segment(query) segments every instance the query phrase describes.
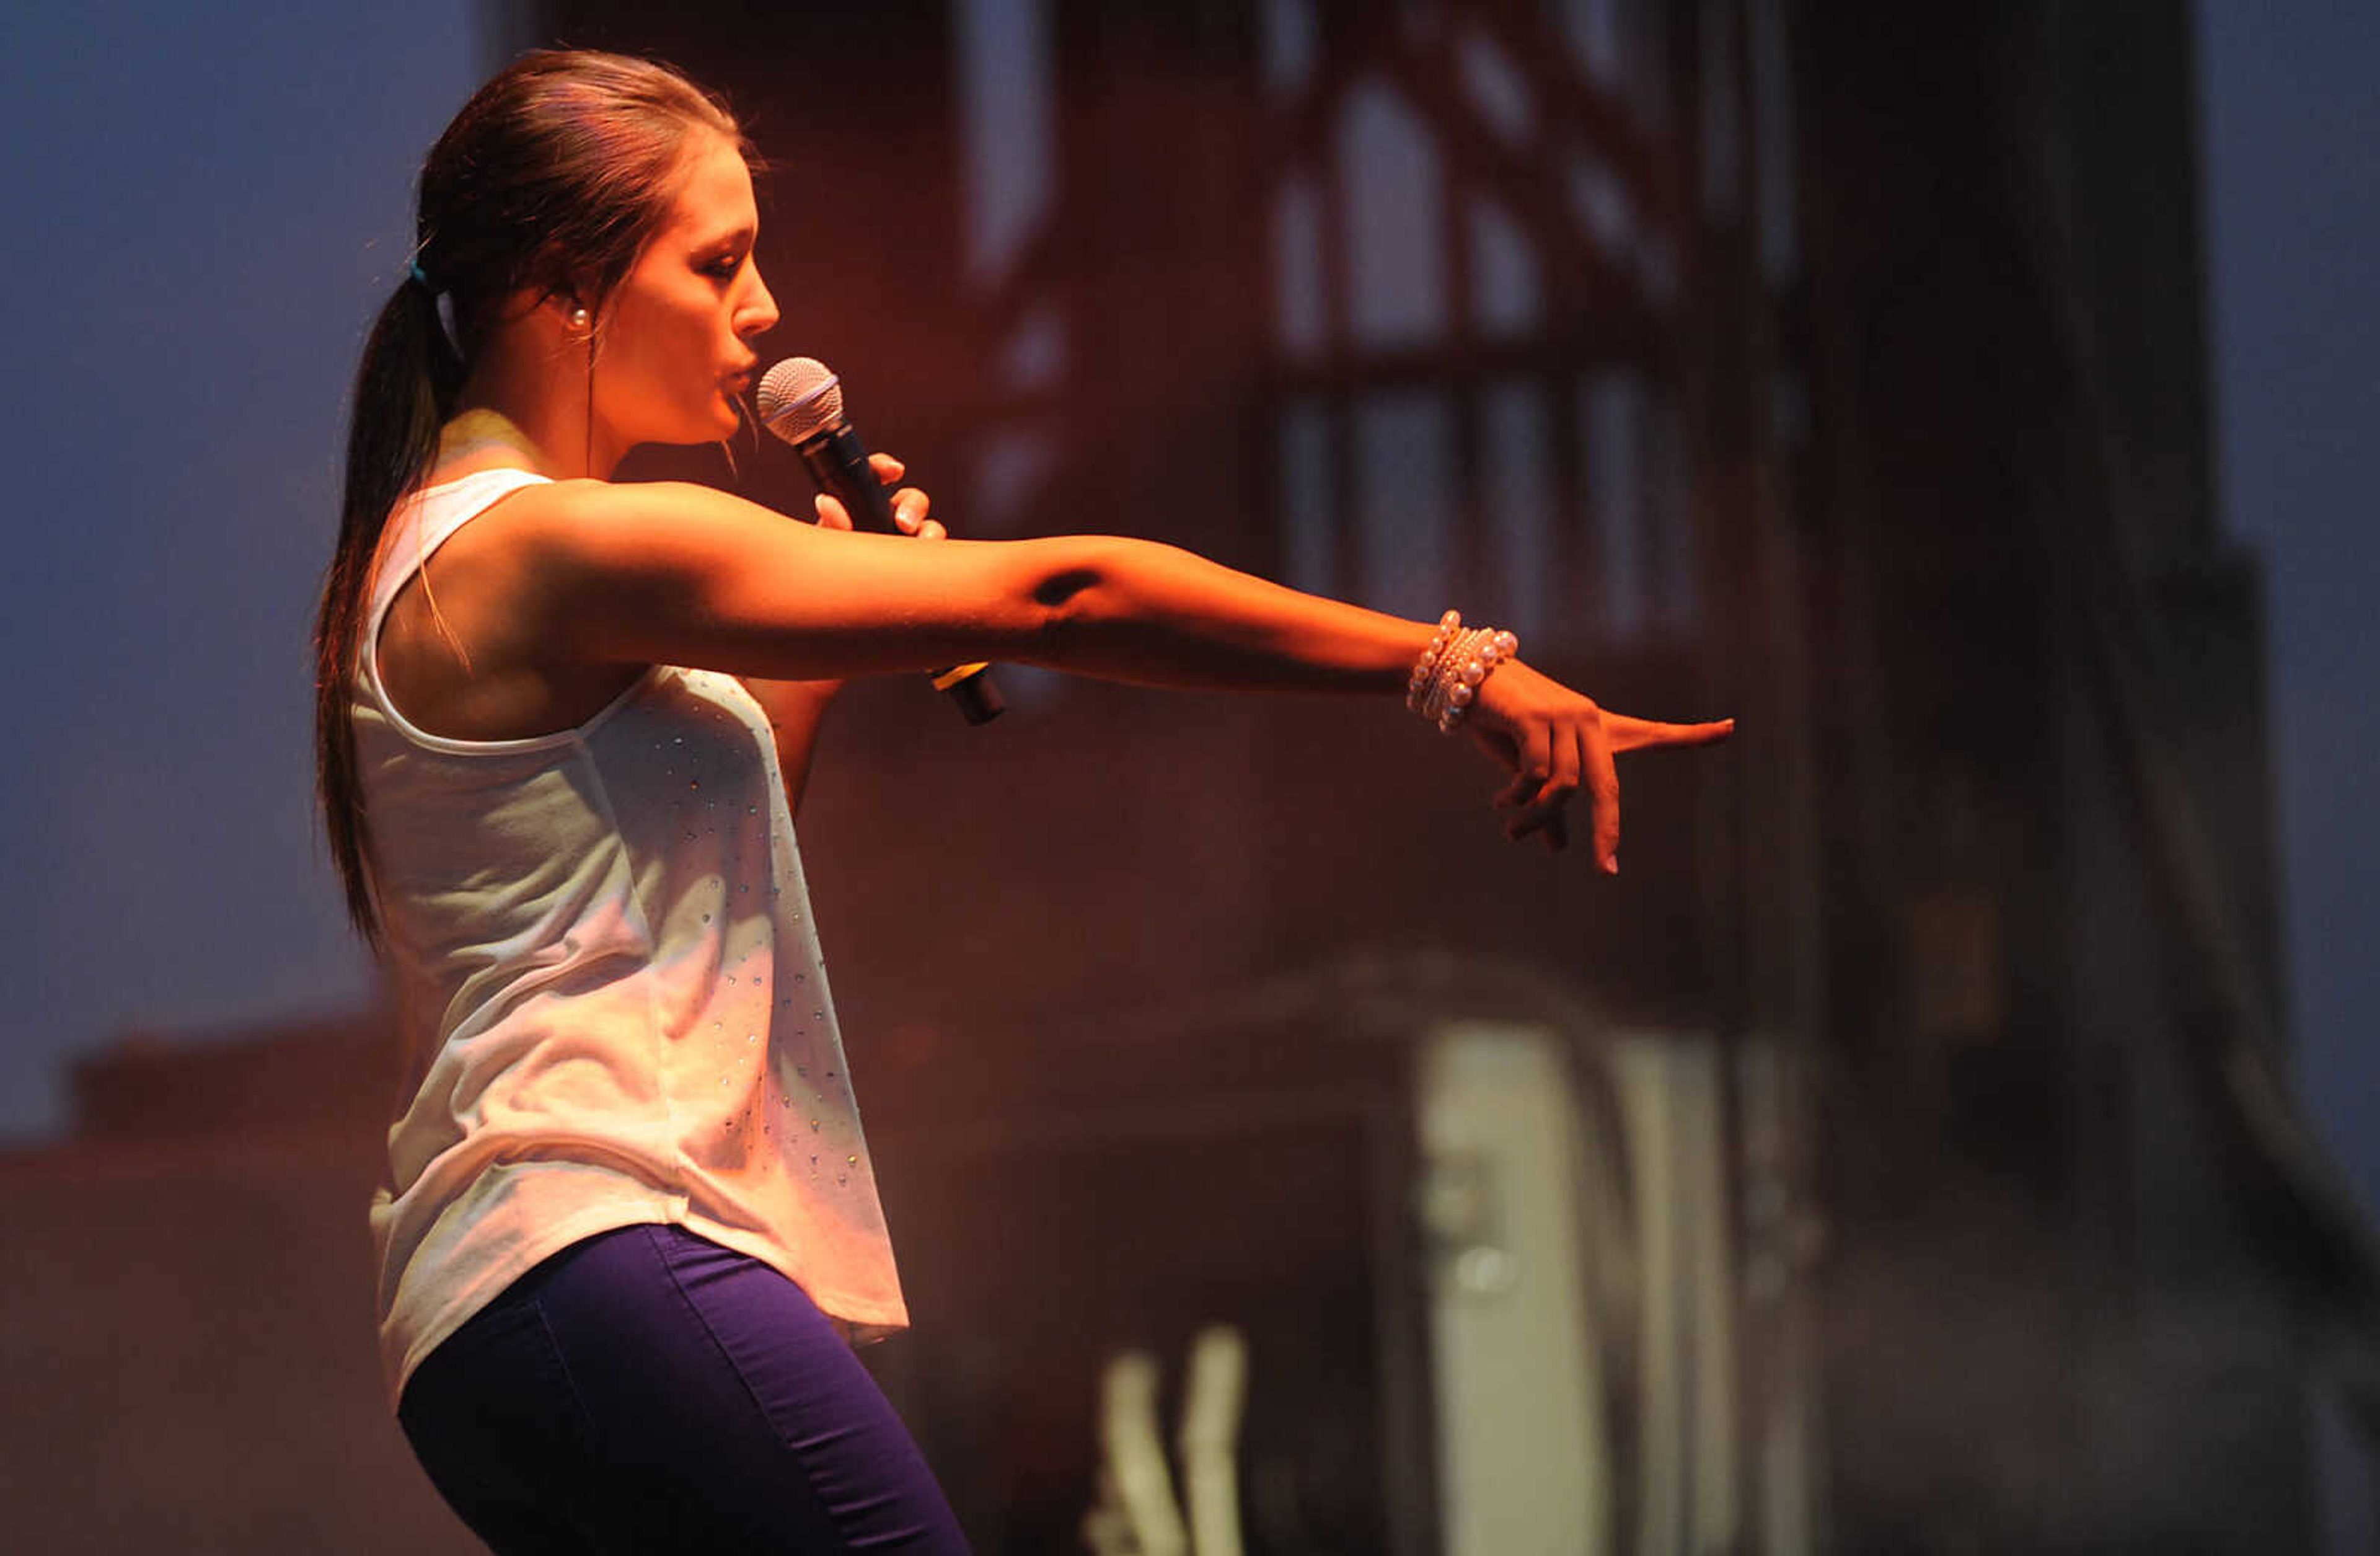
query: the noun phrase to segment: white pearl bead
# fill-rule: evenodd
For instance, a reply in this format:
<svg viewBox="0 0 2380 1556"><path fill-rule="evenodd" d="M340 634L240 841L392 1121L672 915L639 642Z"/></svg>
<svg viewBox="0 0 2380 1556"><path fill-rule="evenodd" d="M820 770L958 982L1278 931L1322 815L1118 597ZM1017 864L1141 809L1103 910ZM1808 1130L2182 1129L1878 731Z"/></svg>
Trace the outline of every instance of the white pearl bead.
<svg viewBox="0 0 2380 1556"><path fill-rule="evenodd" d="M1475 695L1473 686L1459 684L1450 689L1449 701L1455 708L1466 708Z"/></svg>

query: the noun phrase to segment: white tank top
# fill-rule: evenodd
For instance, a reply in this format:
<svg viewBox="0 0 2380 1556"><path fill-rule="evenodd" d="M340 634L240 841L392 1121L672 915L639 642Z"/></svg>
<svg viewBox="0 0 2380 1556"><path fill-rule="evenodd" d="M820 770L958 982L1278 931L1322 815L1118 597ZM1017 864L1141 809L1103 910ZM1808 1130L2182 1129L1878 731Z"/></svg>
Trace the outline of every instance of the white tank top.
<svg viewBox="0 0 2380 1556"><path fill-rule="evenodd" d="M375 644L391 601L429 555L468 521L540 476L497 468L416 492L393 513L372 588L355 687L355 728L362 792L374 847L376 890L407 1057L386 1178L373 1199L380 1344L392 1402L428 1353L521 1274L572 1242L623 1224L671 1222L777 1268L862 1337L905 1326L906 1315L823 969L768 718L740 682L728 675L657 665L576 729L524 739L469 742L422 732L394 708L379 677Z"/></svg>

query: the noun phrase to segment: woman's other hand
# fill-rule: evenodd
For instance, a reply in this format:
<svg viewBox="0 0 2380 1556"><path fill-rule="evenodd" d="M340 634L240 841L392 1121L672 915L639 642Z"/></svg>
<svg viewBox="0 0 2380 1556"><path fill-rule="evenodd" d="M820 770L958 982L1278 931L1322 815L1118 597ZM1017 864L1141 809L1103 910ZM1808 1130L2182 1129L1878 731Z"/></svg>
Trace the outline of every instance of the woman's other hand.
<svg viewBox="0 0 2380 1556"><path fill-rule="evenodd" d="M946 529L941 523L928 517L931 500L923 490L914 487L896 488L892 497L893 517L903 533L928 540L946 538ZM818 525L823 529L849 530L854 528L851 517L838 499L822 492L815 500ZM882 485L894 486L905 470L903 462L886 453L870 454L870 465Z"/></svg>
<svg viewBox="0 0 2380 1556"><path fill-rule="evenodd" d="M1506 835L1516 842L1535 833L1557 853L1568 845L1567 805L1583 787L1588 794L1596 858L1604 873L1617 874L1621 794L1614 759L1620 754L1647 748L1702 746L1725 740L1733 731L1733 720L1680 724L1642 720L1611 711L1516 660L1504 663L1482 683L1463 725L1478 746L1512 776L1494 803L1513 812L1506 821Z"/></svg>
<svg viewBox="0 0 2380 1556"><path fill-rule="evenodd" d="M747 675L741 680L768 713L773 730L791 813L798 817L819 732L827 707L844 687L842 679L775 680ZM922 490L913 487L895 490L892 501L894 520L903 532L928 541L946 538L945 527L929 517L929 497ZM818 528L848 531L855 527L847 511L838 499L821 492L815 502ZM871 454L870 465L881 483L893 486L905 472L904 463L888 454Z"/></svg>

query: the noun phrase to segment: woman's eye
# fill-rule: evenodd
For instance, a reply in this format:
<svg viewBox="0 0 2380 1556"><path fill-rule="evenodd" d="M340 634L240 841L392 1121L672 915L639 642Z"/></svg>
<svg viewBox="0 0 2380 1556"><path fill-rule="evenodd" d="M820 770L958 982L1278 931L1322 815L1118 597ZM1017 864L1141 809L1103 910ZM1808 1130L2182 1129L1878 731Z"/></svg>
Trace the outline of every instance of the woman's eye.
<svg viewBox="0 0 2380 1556"><path fill-rule="evenodd" d="M740 255L727 255L712 260L701 267L704 274L722 279L731 279L740 268L742 260Z"/></svg>

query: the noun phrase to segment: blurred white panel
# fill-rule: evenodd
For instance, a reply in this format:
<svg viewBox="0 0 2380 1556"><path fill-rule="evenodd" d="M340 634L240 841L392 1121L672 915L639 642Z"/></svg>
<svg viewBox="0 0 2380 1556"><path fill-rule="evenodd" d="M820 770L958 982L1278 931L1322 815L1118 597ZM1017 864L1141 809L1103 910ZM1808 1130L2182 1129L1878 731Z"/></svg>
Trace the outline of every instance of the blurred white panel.
<svg viewBox="0 0 2380 1556"><path fill-rule="evenodd" d="M1346 204L1350 328L1357 346L1376 348L1425 342L1441 334L1447 321L1442 248L1444 193L1440 154L1427 129L1395 91L1376 80L1366 80L1350 89L1342 101L1338 137L1340 169Z"/></svg>
<svg viewBox="0 0 2380 1556"><path fill-rule="evenodd" d="M1549 630L1558 641L1575 638L1585 624L1552 621L1548 589L1555 531L1547 419L1541 392L1535 383L1515 382L1490 388L1481 401L1483 473L1488 529L1494 540L1497 585L1490 619L1513 630L1526 645Z"/></svg>
<svg viewBox="0 0 2380 1556"><path fill-rule="evenodd" d="M1477 112L1502 139L1516 143L1527 141L1534 135L1534 107L1527 86L1504 52L1482 30L1466 29L1457 44L1457 66L1463 91Z"/></svg>
<svg viewBox="0 0 2380 1556"><path fill-rule="evenodd" d="M1608 85L1621 78L1622 62L1620 0L1559 0L1556 8L1561 30L1577 61L1595 83Z"/></svg>
<svg viewBox="0 0 2380 1556"><path fill-rule="evenodd" d="M1666 394L1648 395L1644 412L1645 456L1643 488L1648 598L1648 630L1682 636L1692 631L1699 617L1697 566L1682 426L1675 398Z"/></svg>
<svg viewBox="0 0 2380 1556"><path fill-rule="evenodd" d="M1263 0L1261 9L1263 76L1268 88L1285 94L1302 87L1309 78L1317 45L1316 25L1310 0Z"/></svg>
<svg viewBox="0 0 2380 1556"><path fill-rule="evenodd" d="M1668 1033L1617 1039L1610 1047L1611 1074L1618 1086L1635 1204L1642 1290L1637 1353L1637 1526L1632 1549L1642 1551L1718 1552L1740 1549L1732 1272L1724 1182L1718 1048L1709 1040Z"/></svg>
<svg viewBox="0 0 2380 1556"><path fill-rule="evenodd" d="M1276 322L1279 341L1284 353L1294 358L1319 355L1327 344L1330 328L1324 298L1322 237L1318 195L1310 177L1293 173L1281 178L1275 191L1273 208Z"/></svg>
<svg viewBox="0 0 2380 1556"><path fill-rule="evenodd" d="M2317 1387L2310 1392L2323 1550L2331 1556L2380 1550L2380 1451L2358 1427L2340 1391L2332 1387Z"/></svg>
<svg viewBox="0 0 2380 1556"><path fill-rule="evenodd" d="M1647 611L1647 575L1644 540L1643 467L1644 404L1641 385L1632 374L1614 371L1591 373L1583 385L1579 404L1585 465L1589 565L1600 633L1610 639L1628 640L1637 637Z"/></svg>
<svg viewBox="0 0 2380 1556"><path fill-rule="evenodd" d="M1016 326L1001 348L998 371L1002 386L1014 390L1047 389L1055 386L1065 372L1068 342L1064 319L1054 304L1044 302L1034 308Z"/></svg>
<svg viewBox="0 0 2380 1556"><path fill-rule="evenodd" d="M959 78L967 266L978 282L998 276L1010 264L1050 205L1054 186L1052 103L1048 22L1042 0L954 0L953 16Z"/></svg>
<svg viewBox="0 0 2380 1556"><path fill-rule="evenodd" d="M1354 513L1360 569L1354 599L1372 607L1417 618L1435 619L1449 606L1451 528L1454 506L1451 416L1442 392L1412 391L1366 396L1354 408Z"/></svg>
<svg viewBox="0 0 2380 1556"><path fill-rule="evenodd" d="M1702 151L1700 191L1706 213L1717 220L1728 221L1737 215L1742 128L1737 75L1742 67L1726 0L1700 0Z"/></svg>
<svg viewBox="0 0 2380 1556"><path fill-rule="evenodd" d="M1795 150L1792 132L1794 107L1785 18L1776 0L1757 0L1748 6L1756 155L1759 239L1764 275L1771 286L1790 286L1799 271L1798 227L1795 196Z"/></svg>
<svg viewBox="0 0 2380 1556"><path fill-rule="evenodd" d="M971 501L966 507L970 538L995 539L1047 530L1047 517L1031 510L1055 464L1054 439L1039 428L1014 427L990 432L979 441L972 472Z"/></svg>
<svg viewBox="0 0 2380 1556"><path fill-rule="evenodd" d="M1572 210L1597 251L1617 269L1625 274L1636 247L1639 225L1633 203L1623 183L1598 156L1582 148L1573 151L1568 162L1569 193Z"/></svg>
<svg viewBox="0 0 2380 1556"><path fill-rule="evenodd" d="M1579 1173L1586 1147L1557 1036L1545 1028L1461 1023L1437 1032L1423 1054L1418 1120L1426 1162L1425 1213L1433 1252L1431 1309L1443 1550L1450 1556L1597 1556L1611 1550L1611 1470L1598 1407L1602 1392L1585 1272L1588 1257Z"/></svg>
<svg viewBox="0 0 2380 1556"><path fill-rule="evenodd" d="M1468 233L1473 289L1473 315L1479 332L1490 337L1508 337L1535 331L1542 319L1537 261L1530 241L1502 206L1483 197L1468 202Z"/></svg>
<svg viewBox="0 0 2380 1556"><path fill-rule="evenodd" d="M1332 596L1340 592L1334 539L1335 497L1332 491L1326 413L1312 402L1296 402L1285 407L1278 428L1283 557L1286 581L1292 588Z"/></svg>

